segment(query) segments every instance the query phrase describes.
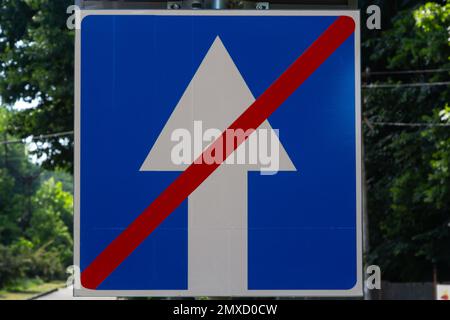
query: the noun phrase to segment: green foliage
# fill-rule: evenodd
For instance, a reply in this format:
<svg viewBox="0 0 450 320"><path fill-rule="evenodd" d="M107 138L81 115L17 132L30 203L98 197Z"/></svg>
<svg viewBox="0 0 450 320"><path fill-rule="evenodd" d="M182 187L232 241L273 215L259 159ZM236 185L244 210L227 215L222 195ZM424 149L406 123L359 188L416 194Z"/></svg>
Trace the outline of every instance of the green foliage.
<svg viewBox="0 0 450 320"><path fill-rule="evenodd" d="M70 251L70 247L55 246L52 240L40 246L24 238L21 238L9 248L21 263L19 267L20 268L24 278L34 278L38 277L45 280L61 279L64 275L65 267L71 264L70 260L67 262L68 255L68 251ZM14 278L13 283L18 278ZM39 238L37 242L41 242Z"/></svg>
<svg viewBox="0 0 450 320"><path fill-rule="evenodd" d="M64 189L62 181L68 184L68 189L72 190L72 180L65 174L60 171L56 174L45 172L37 165L30 162L26 147L21 143L3 144L0 153L0 276L0 287L13 284L23 278L33 278L37 277L47 280L63 277L65 269L71 262L73 241L71 236L73 216L72 210L73 206L72 195ZM3 107L0 111L0 135L5 140L17 140L12 136L5 133L11 120L12 113Z"/></svg>
<svg viewBox="0 0 450 320"><path fill-rule="evenodd" d="M39 175L40 169L30 163L24 147L20 144L3 144L0 150L0 243L9 244L20 235L23 230L29 223L31 216L31 204L29 200L31 196L38 184L37 178ZM0 136L2 140L15 140L12 136L8 135L6 131L12 114L5 109L0 109Z"/></svg>
<svg viewBox="0 0 450 320"><path fill-rule="evenodd" d="M428 3L411 12L409 11L399 14L393 21L393 28L383 33L381 38L373 39L366 43L374 47L372 61L383 62L387 69L403 69L413 67L431 68L436 67L443 67L446 63L448 66L448 40L449 36L447 28L450 22L449 9L449 4L442 6L436 3Z"/></svg>
<svg viewBox="0 0 450 320"><path fill-rule="evenodd" d="M41 278L36 278L34 279L19 279L9 284L6 289L10 292L22 292L27 291L31 286L31 288L45 284L44 283Z"/></svg>
<svg viewBox="0 0 450 320"><path fill-rule="evenodd" d="M37 107L17 112L13 115L11 124L8 131L15 136L23 138L32 135L36 136L44 134L69 131L73 130L73 66L74 56L73 33L66 28L66 8L74 2L70 0L0 0L0 95L4 104L13 105L16 101L37 102ZM47 158L42 165L46 168L54 168L59 167L71 171L73 164L73 140L70 136L67 141L56 138L50 138L42 139L36 150L31 153L40 157L44 154Z"/></svg>
<svg viewBox="0 0 450 320"><path fill-rule="evenodd" d="M0 288L13 286L21 282L25 279L42 279L46 281L57 279L63 279L65 274L65 268L68 264L61 260L61 252L56 248L50 248L50 242L46 245L36 248L34 244L23 238L22 238L10 246L0 245Z"/></svg>
<svg viewBox="0 0 450 320"><path fill-rule="evenodd" d="M6 285L13 282L15 279L19 279L25 276L24 267L23 269L24 264L24 260L22 256L15 254L11 248L5 246L0 244L0 288L2 288Z"/></svg>
<svg viewBox="0 0 450 320"><path fill-rule="evenodd" d="M431 280L432 266L437 264L441 277L450 277L450 229L448 225L450 218L450 179L449 170L450 148L450 127L441 126L449 122L448 105L450 91L448 86L422 86L368 90L364 92L364 116L369 125L365 127L365 149L368 184L368 201L370 225L371 262L380 265L385 277L392 280L415 281ZM381 37L366 41L364 45L371 53L371 63L375 66L384 65L387 69L398 70L448 69L450 52L448 28L450 24L450 4L428 3L414 10L402 12L393 21L393 28L382 33ZM371 82L403 83L448 81L449 71L400 75L379 79L372 77ZM377 122L431 123L431 126L408 127L374 126L369 124Z"/></svg>
<svg viewBox="0 0 450 320"><path fill-rule="evenodd" d="M72 211L73 205L73 200L72 195L64 191L61 182L56 182L51 178L40 186L32 200L33 206L33 214L30 223L30 227L26 233L27 237L32 242L34 247L40 247L45 246L52 250L56 250L60 256L59 259L65 263L70 265L71 256L72 238L67 224L65 222L73 221L73 215Z"/></svg>

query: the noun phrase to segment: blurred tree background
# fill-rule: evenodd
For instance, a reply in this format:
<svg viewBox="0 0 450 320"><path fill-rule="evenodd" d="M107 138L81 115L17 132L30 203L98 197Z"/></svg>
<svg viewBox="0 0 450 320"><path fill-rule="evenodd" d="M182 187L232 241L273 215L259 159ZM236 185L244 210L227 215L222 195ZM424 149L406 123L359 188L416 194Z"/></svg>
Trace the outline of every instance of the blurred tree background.
<svg viewBox="0 0 450 320"><path fill-rule="evenodd" d="M46 171L39 165L30 161L30 156L26 146L7 133L6 129L14 113L5 108L0 108L0 134L2 138L0 168L0 288L10 285L14 286L23 279L34 278L39 278L43 280L64 279L66 267L72 264L72 225L73 215L72 178L71 174L60 170L52 171Z"/></svg>
<svg viewBox="0 0 450 320"><path fill-rule="evenodd" d="M444 1L390 0L362 0L359 5L362 11L363 120L370 249L367 258L369 263L380 265L384 279L394 281L430 281L435 267L440 281L450 280L450 113L449 100L450 90L449 5ZM74 33L66 28L66 10L73 0L0 0L0 270L0 288L19 279L37 277L48 279L63 277L65 267L71 264L72 245L73 95ZM380 5L382 14L382 30L365 29L366 7L372 4Z"/></svg>
<svg viewBox="0 0 450 320"><path fill-rule="evenodd" d="M73 196L72 170L73 162L73 85L74 34L66 28L66 10L72 1L62 0L0 0L0 274L0 288L17 285L21 280L37 278L47 281L55 279L66 279L65 268L72 264ZM49 133L58 134L45 137L41 136Z"/></svg>
<svg viewBox="0 0 450 320"><path fill-rule="evenodd" d="M450 152L450 111L449 107L450 89L450 46L450 5L443 1L428 2L424 1L390 1L387 5L395 15L382 26L383 30L370 35L368 31L363 43L363 78L367 86L363 90L363 121L364 131L370 249L368 259L370 263L380 265L384 278L396 281L432 281L434 268L440 281L450 280L450 174L449 170Z"/></svg>
<svg viewBox="0 0 450 320"><path fill-rule="evenodd" d="M31 103L35 107L26 109L16 113L12 116L7 130L15 136L23 138L30 136L44 135L48 133L67 133L73 131L73 107L74 85L73 77L74 53L74 33L67 29L66 22L68 17L66 13L67 7L74 3L70 0L0 0L0 95L4 105L13 105L19 101ZM62 140L58 135L39 139L41 143L30 153L44 158L42 166L49 169L58 168L66 169L71 172L73 164L73 136L69 134Z"/></svg>

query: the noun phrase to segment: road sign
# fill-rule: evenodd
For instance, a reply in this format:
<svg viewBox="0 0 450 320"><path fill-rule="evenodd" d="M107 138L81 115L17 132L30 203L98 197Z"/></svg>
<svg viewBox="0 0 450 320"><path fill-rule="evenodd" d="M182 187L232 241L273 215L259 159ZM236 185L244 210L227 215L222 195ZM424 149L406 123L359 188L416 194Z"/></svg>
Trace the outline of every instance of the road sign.
<svg viewBox="0 0 450 320"><path fill-rule="evenodd" d="M77 38L75 264L81 268L81 287L75 290L77 295L216 296L353 296L362 294L361 257L360 134L359 15L352 11L86 11Z"/></svg>

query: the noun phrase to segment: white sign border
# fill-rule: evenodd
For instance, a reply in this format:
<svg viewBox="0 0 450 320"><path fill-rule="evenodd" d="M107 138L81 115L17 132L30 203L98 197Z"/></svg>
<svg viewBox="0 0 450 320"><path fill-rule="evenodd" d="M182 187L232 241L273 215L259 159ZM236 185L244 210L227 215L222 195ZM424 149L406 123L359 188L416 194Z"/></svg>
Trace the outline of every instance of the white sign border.
<svg viewBox="0 0 450 320"><path fill-rule="evenodd" d="M80 19L80 27L82 27L82 21L85 17L93 15L148 15L171 16L350 16L355 22L355 112L356 144L356 166L357 204L356 220L357 230L357 281L353 288L346 290L247 290L237 295L230 295L236 297L359 297L363 295L363 282L362 273L363 269L362 254L362 162L361 113L360 36L360 12L356 10L81 10ZM74 176L74 266L80 266L80 166L81 92L81 30L77 29L75 40L75 105ZM140 296L157 297L188 297L211 296L211 293L193 292L186 290L92 290L81 287L80 274L76 274L74 296L91 297L136 297ZM333 268L330 264L330 272L333 272Z"/></svg>

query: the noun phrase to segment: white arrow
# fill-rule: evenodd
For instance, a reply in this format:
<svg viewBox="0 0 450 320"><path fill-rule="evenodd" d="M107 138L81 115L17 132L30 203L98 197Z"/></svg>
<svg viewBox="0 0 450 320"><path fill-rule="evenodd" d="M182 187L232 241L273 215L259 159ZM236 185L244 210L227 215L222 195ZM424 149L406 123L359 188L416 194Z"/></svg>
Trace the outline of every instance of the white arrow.
<svg viewBox="0 0 450 320"><path fill-rule="evenodd" d="M247 290L247 210L248 204L247 172L264 170L262 163L250 164L228 164L224 163L188 197L188 290L194 295L234 295L241 294ZM213 43L154 145L140 168L141 171L184 171L190 163L181 165L173 163L171 153L174 144L170 137L175 130L183 128L194 134L194 121L201 121L204 128L216 128L223 131L253 103L255 99L219 37ZM279 148L279 171L296 171L295 167L283 147ZM259 128L273 132L269 122L265 121ZM231 157L242 148L248 148L249 140L238 148ZM203 150L195 150L195 160ZM277 135L271 134L277 139Z"/></svg>

